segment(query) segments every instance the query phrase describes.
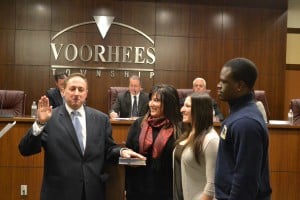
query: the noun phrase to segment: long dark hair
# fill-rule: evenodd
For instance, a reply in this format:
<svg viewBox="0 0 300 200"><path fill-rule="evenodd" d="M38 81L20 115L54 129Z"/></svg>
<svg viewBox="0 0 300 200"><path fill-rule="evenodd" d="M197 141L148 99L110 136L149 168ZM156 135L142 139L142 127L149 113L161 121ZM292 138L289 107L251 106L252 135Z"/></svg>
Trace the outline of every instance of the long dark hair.
<svg viewBox="0 0 300 200"><path fill-rule="evenodd" d="M149 95L149 99L151 100L151 97L156 94L156 95L160 96L160 101L162 106L162 110L165 117L165 118L169 120L173 126L174 127L175 137L176 139L181 133L181 127L180 125L182 120L182 116L180 112L180 108L178 92L177 91L173 86L165 84L154 85ZM144 118L145 121L150 115L150 108Z"/></svg>
<svg viewBox="0 0 300 200"><path fill-rule="evenodd" d="M184 148L191 144L192 148L196 161L200 164L200 156L203 152L203 142L206 134L212 129L213 125L213 109L212 100L208 93L194 93L189 96L187 96L191 98L191 123L187 124L185 124L186 126L186 130L180 139L177 140L175 144L179 144L181 141L185 140L189 137L190 137L186 144L185 143ZM190 136L190 135L193 131L195 133L194 134Z"/></svg>

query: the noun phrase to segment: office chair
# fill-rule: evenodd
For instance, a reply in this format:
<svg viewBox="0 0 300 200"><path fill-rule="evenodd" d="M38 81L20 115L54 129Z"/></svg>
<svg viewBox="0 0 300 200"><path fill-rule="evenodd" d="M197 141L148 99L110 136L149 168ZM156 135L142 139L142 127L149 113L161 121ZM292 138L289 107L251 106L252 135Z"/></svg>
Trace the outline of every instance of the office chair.
<svg viewBox="0 0 300 200"><path fill-rule="evenodd" d="M255 98L257 101L261 101L264 107L266 113L267 121L268 123L270 119L270 113L267 100L266 96L266 92L263 90L254 90L254 94Z"/></svg>
<svg viewBox="0 0 300 200"><path fill-rule="evenodd" d="M126 92L128 89L128 87L109 87L108 92L108 112L110 111L112 106L115 102L119 93L124 92Z"/></svg>
<svg viewBox="0 0 300 200"><path fill-rule="evenodd" d="M300 125L300 99L291 99L291 108L293 112L293 121L294 125Z"/></svg>
<svg viewBox="0 0 300 200"><path fill-rule="evenodd" d="M26 95L24 91L14 90L0 90L0 116L3 117L9 117L24 116L25 114L25 105Z"/></svg>

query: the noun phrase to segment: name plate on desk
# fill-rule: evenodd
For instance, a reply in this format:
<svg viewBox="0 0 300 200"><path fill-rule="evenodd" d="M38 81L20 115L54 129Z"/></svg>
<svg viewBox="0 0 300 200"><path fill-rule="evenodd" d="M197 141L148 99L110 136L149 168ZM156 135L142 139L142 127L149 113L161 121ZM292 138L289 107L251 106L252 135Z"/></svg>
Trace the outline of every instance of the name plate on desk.
<svg viewBox="0 0 300 200"><path fill-rule="evenodd" d="M269 120L269 124L272 125L290 125L289 121L279 120Z"/></svg>

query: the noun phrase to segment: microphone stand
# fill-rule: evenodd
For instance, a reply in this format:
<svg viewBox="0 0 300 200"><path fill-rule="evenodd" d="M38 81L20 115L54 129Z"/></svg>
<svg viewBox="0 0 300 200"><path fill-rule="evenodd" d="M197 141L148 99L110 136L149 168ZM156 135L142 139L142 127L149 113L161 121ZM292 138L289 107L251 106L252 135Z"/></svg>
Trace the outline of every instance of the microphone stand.
<svg viewBox="0 0 300 200"><path fill-rule="evenodd" d="M0 132L0 138L4 136L4 134L8 132L16 123L16 121L15 121L11 123L8 123Z"/></svg>

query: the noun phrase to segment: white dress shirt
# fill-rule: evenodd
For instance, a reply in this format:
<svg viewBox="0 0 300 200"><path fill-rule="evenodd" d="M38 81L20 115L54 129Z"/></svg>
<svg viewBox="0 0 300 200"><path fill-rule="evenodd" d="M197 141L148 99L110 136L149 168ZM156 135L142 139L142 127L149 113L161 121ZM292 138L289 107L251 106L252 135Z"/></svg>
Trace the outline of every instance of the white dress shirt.
<svg viewBox="0 0 300 200"><path fill-rule="evenodd" d="M79 119L82 126L83 142L83 146L85 150L86 144L86 118L85 111L83 106L82 106L77 110L76 111L80 113ZM33 134L34 136L38 136L42 131L46 125L40 126L38 124L36 120L33 125ZM66 104L65 104L67 111L71 118L71 112L73 111L75 111L71 108Z"/></svg>

